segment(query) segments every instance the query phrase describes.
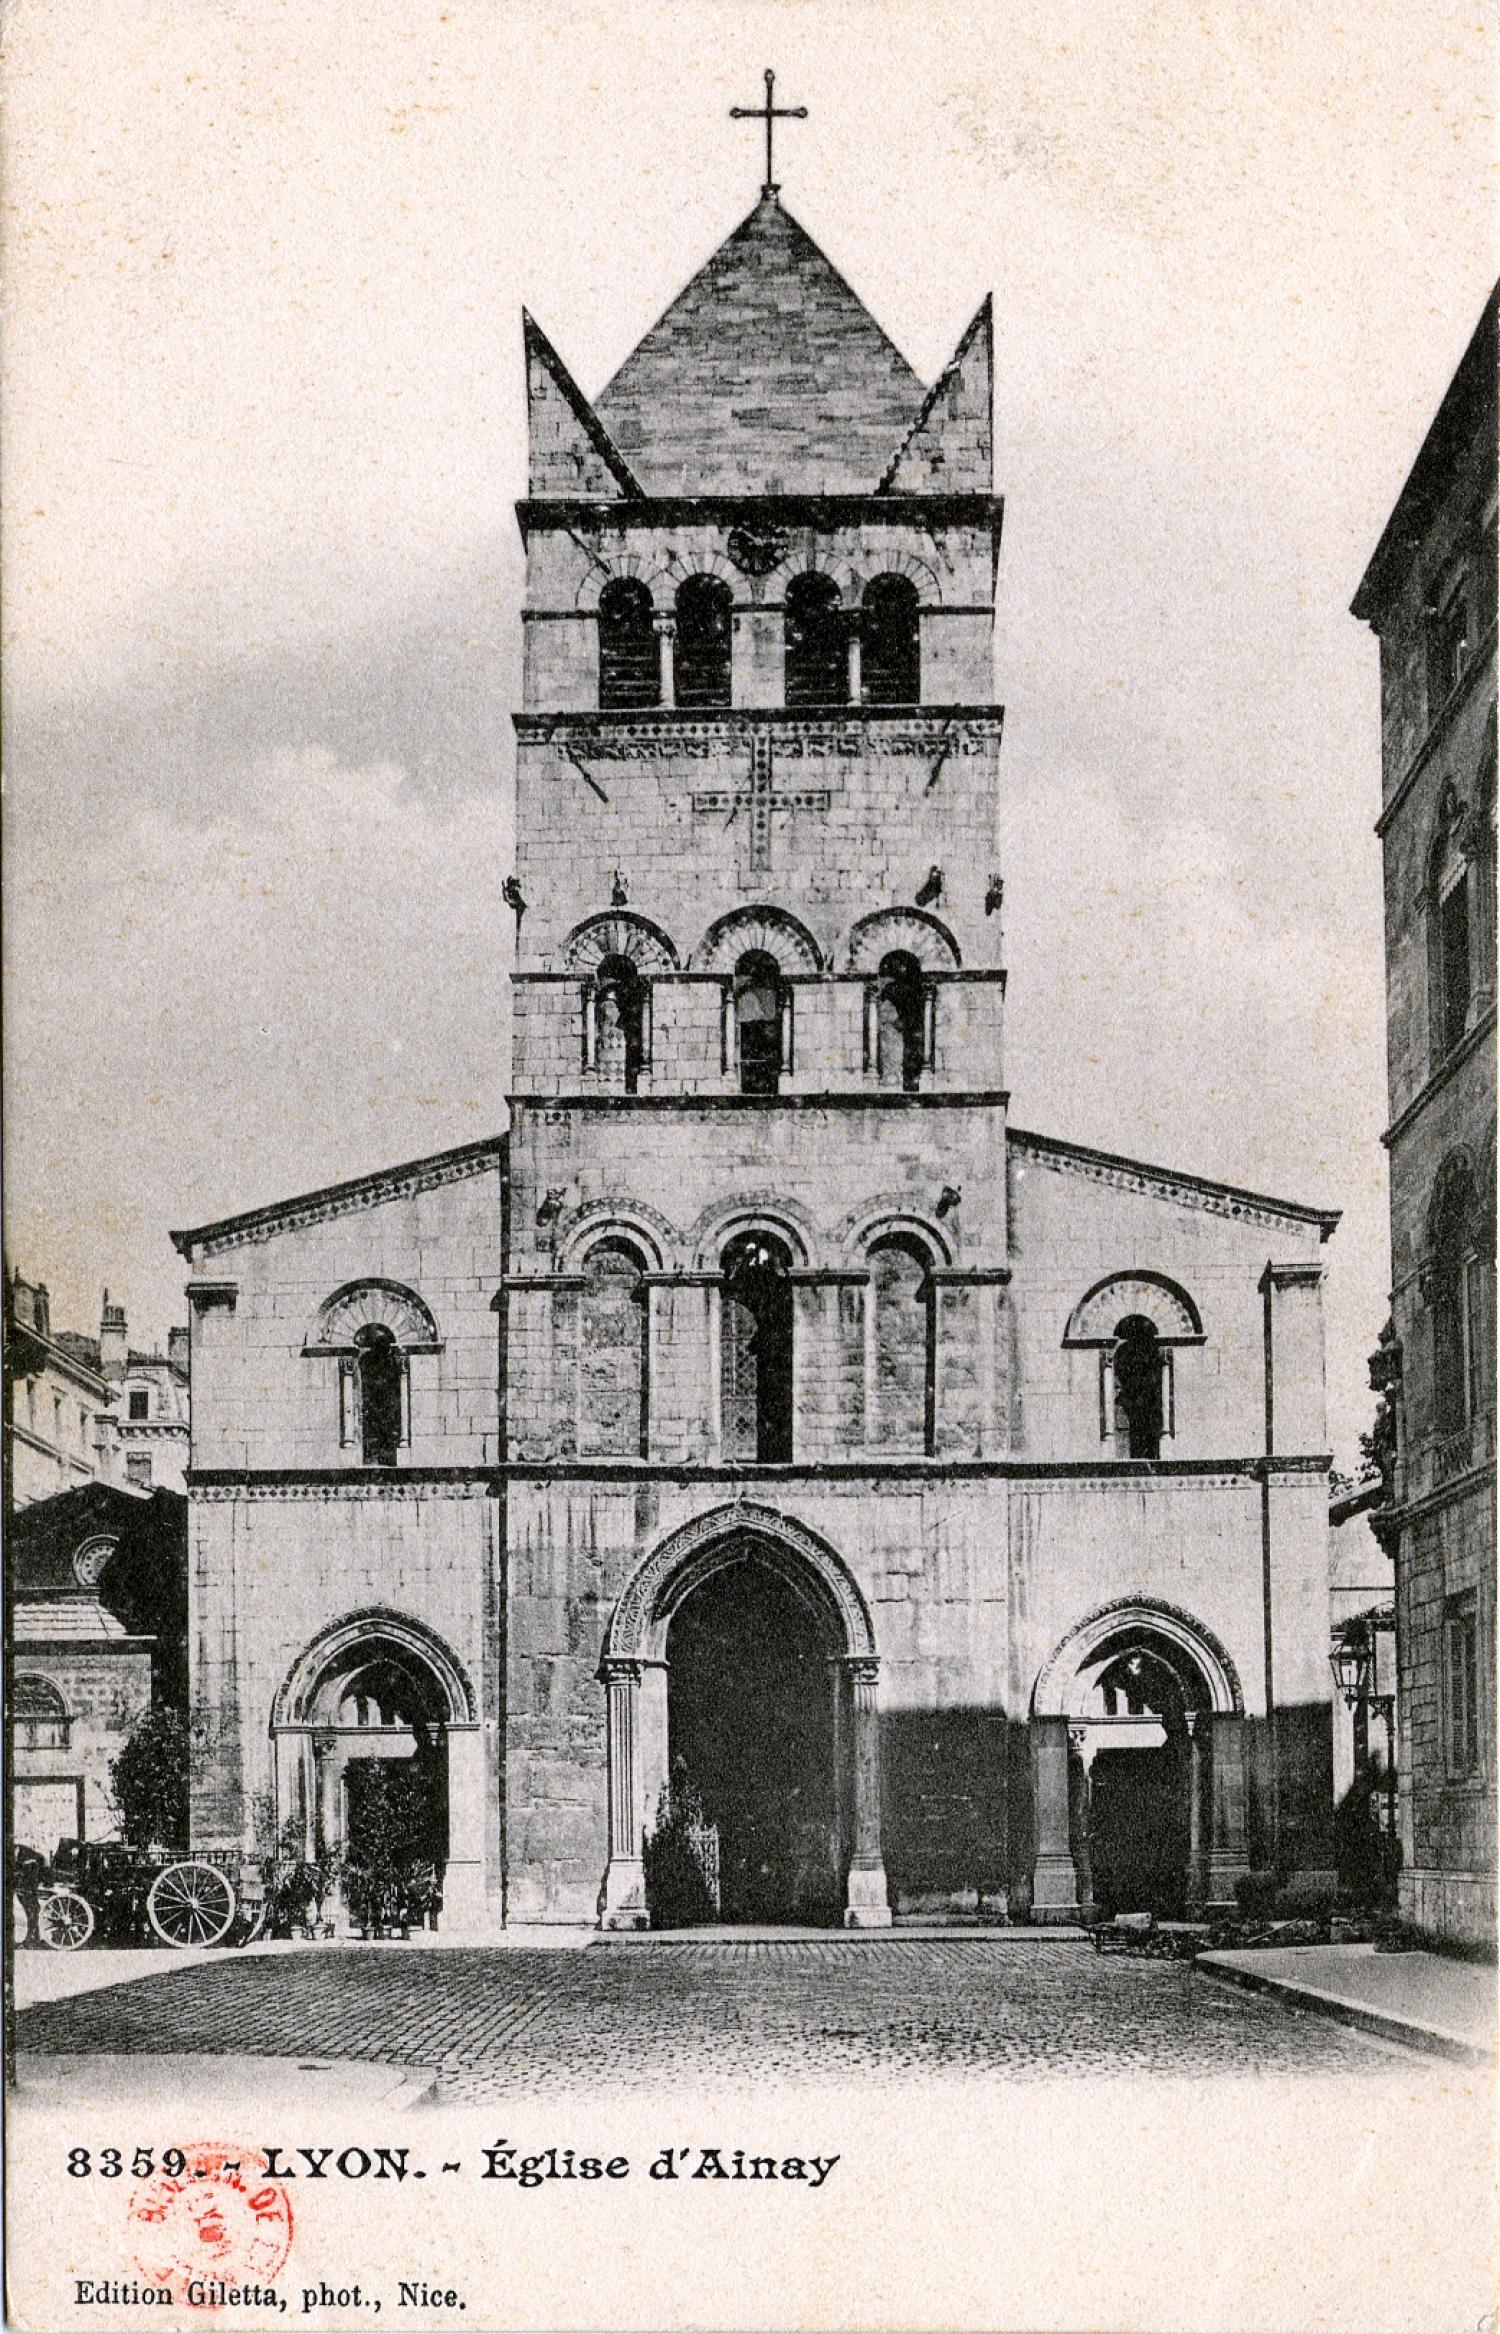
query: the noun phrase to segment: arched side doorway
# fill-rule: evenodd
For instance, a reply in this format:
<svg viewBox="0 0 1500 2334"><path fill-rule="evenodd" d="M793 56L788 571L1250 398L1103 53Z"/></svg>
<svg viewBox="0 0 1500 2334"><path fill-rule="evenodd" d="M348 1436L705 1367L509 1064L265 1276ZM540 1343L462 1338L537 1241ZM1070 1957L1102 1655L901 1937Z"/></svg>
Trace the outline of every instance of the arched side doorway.
<svg viewBox="0 0 1500 2334"><path fill-rule="evenodd" d="M1248 1867L1246 1827L1247 1794L1244 1705L1237 1673L1227 1651L1199 1621L1157 1600L1135 1599L1106 1606L1079 1624L1059 1645L1037 1679L1031 1718L1036 1849L1032 1918L1039 1922L1075 1920L1083 1913L1150 1912L1171 1919L1234 1904L1234 1882Z"/></svg>
<svg viewBox="0 0 1500 2334"><path fill-rule="evenodd" d="M271 1726L279 1836L299 1841L303 1855L324 1861L345 1856L436 1868L441 1897L439 1925L445 1933L479 1931L484 1927L484 1813L481 1733L470 1683L456 1659L434 1634L402 1615L378 1610L349 1616L313 1640L287 1678L273 1706Z"/></svg>
<svg viewBox="0 0 1500 2334"><path fill-rule="evenodd" d="M841 1919L844 1926L889 1926L890 1915L882 1851L878 1662L868 1608L847 1566L818 1535L769 1509L739 1502L673 1532L638 1568L610 1618L600 1673L606 1689L609 1766L609 1857L599 1910L605 1928L646 1928L653 1922L644 1843L676 1796L715 1835L718 1883L700 1899L698 1917L740 1921Z"/></svg>

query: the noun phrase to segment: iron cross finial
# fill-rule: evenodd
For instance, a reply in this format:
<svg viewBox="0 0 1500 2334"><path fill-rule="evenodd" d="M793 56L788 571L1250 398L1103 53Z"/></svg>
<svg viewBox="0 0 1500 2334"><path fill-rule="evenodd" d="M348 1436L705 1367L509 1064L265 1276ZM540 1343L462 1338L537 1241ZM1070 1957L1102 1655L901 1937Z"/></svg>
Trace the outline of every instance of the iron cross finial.
<svg viewBox="0 0 1500 2334"><path fill-rule="evenodd" d="M773 176L773 126L776 119L806 119L808 109L804 106L777 109L774 104L774 71L767 69L764 75L766 99L763 108L730 107L730 117L736 119L763 119L765 123L766 149L765 179L762 194L774 194L779 191Z"/></svg>

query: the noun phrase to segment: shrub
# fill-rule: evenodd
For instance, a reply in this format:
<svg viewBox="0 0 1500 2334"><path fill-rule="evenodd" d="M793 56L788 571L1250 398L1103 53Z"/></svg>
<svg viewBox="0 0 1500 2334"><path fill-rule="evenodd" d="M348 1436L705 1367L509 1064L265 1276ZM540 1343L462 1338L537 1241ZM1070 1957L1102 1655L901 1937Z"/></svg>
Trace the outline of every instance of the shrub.
<svg viewBox="0 0 1500 2334"><path fill-rule="evenodd" d="M1235 1882L1235 1895L1241 1911L1247 1917L1265 1917L1269 1915L1281 1887L1280 1875L1272 1868L1256 1868L1241 1874Z"/></svg>
<svg viewBox="0 0 1500 2334"><path fill-rule="evenodd" d="M1331 1914L1337 1898L1337 1878L1332 1872L1308 1870L1292 1873L1282 1884L1277 1894L1277 1912L1291 1919L1317 1919Z"/></svg>
<svg viewBox="0 0 1500 2334"><path fill-rule="evenodd" d="M188 1845L189 1779L195 1733L189 1719L180 1712L163 1706L148 1710L132 1726L122 1748L110 1765L110 1781L124 1839L133 1846L179 1848Z"/></svg>

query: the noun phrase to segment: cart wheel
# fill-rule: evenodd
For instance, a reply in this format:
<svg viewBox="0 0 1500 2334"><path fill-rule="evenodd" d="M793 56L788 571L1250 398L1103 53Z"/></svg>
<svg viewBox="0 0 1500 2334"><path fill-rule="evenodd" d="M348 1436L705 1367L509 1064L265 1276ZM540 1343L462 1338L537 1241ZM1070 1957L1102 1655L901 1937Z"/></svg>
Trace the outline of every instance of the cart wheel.
<svg viewBox="0 0 1500 2334"><path fill-rule="evenodd" d="M74 1951L87 1944L93 1933L95 1922L92 1908L84 1896L69 1887L57 1887L42 1895L38 1902L38 1926L42 1941L48 1948L58 1951Z"/></svg>
<svg viewBox="0 0 1500 2334"><path fill-rule="evenodd" d="M11 1942L13 1950L23 1947L31 1941L33 1930L32 1918L25 1900L17 1890L11 1893Z"/></svg>
<svg viewBox="0 0 1500 2334"><path fill-rule="evenodd" d="M148 1894L146 1908L150 1924L162 1942L172 1947L210 1946L221 1942L231 1928L236 1908L235 1894L226 1876L211 1865L192 1860L171 1864L157 1876Z"/></svg>

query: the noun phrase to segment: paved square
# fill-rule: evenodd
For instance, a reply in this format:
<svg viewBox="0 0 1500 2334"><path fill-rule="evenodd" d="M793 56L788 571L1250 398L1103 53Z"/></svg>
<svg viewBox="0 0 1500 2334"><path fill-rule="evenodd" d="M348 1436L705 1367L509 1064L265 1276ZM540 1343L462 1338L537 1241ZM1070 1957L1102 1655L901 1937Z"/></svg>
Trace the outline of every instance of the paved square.
<svg viewBox="0 0 1500 2334"><path fill-rule="evenodd" d="M439 2098L456 2104L558 2089L620 2091L775 2081L891 2082L951 2070L1016 2077L1355 2074L1390 2071L1390 2050L1355 2033L1219 1987L1179 1964L1098 1956L1084 1944L979 1938L846 1940L597 1943L586 1950L331 1948L267 1957L223 1957L23 2011L16 2023L22 2053L206 2054L378 2061L440 2070Z"/></svg>

